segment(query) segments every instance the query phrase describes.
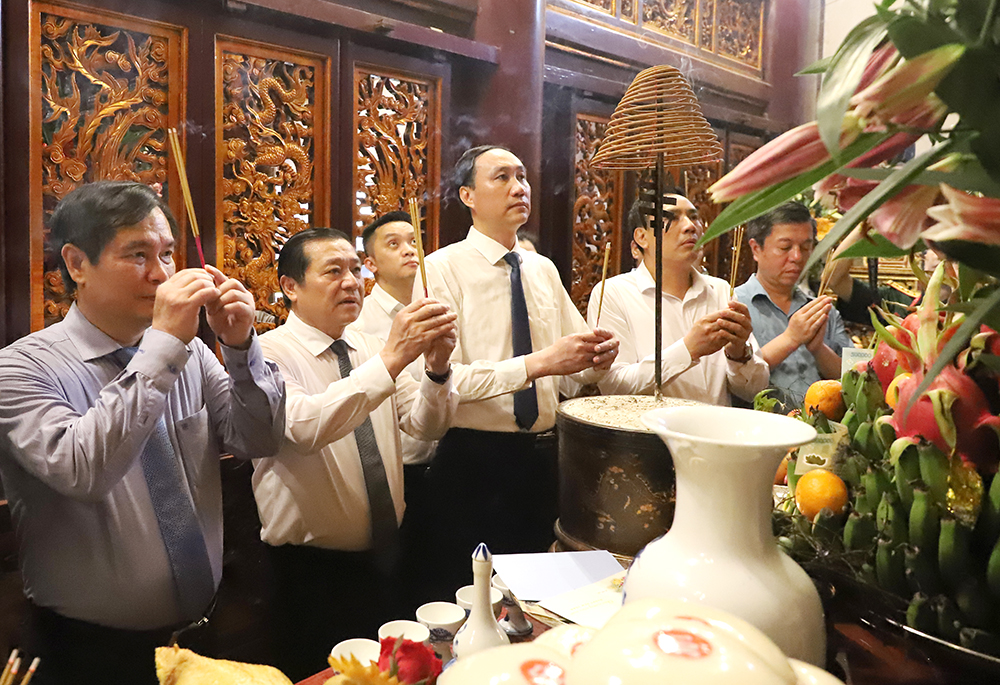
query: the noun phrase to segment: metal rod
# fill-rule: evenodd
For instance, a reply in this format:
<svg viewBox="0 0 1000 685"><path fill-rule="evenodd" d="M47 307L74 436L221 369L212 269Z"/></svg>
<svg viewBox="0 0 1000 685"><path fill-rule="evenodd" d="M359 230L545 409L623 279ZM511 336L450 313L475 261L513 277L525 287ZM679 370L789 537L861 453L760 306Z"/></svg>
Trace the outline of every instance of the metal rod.
<svg viewBox="0 0 1000 685"><path fill-rule="evenodd" d="M664 158L663 153L659 152L657 156L656 177L655 217L654 221L655 265L654 281L655 285L654 310L655 322L654 326L655 338L654 398L658 401L662 398L662 266L663 220L664 216L663 207L663 199L665 187Z"/></svg>

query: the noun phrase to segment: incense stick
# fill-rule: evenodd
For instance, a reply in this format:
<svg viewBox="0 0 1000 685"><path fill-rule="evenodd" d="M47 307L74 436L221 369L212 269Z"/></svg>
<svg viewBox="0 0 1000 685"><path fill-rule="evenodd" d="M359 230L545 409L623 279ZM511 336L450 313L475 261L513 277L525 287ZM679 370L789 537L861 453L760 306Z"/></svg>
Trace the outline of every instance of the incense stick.
<svg viewBox="0 0 1000 685"><path fill-rule="evenodd" d="M21 662L21 657L19 656L14 660L9 672L2 682L0 682L0 685L11 685L14 681L19 671Z"/></svg>
<svg viewBox="0 0 1000 685"><path fill-rule="evenodd" d="M409 211L413 227L417 254L422 283L425 297L429 297L427 284L421 226L419 205L416 198L409 198Z"/></svg>
<svg viewBox="0 0 1000 685"><path fill-rule="evenodd" d="M18 655L19 651L16 647L10 654L6 664L0 676L0 685L2 685L7 679L15 660Z"/></svg>
<svg viewBox="0 0 1000 685"><path fill-rule="evenodd" d="M730 285L730 297L732 299L736 285L736 279L738 276L740 253L743 240L744 230L744 226L741 225L736 228L734 236L733 255L731 266Z"/></svg>
<svg viewBox="0 0 1000 685"><path fill-rule="evenodd" d="M177 131L173 128L168 128L168 137L176 162L181 191L188 216L190 226L195 242L201 266L205 267L206 263L200 239L200 234L195 214L186 172L186 168Z"/></svg>
<svg viewBox="0 0 1000 685"><path fill-rule="evenodd" d="M823 269L821 273L821 279L819 288L816 294L817 297L821 297L827 288L829 283L831 272L831 263L832 263L835 250L831 249L828 253L825 260Z"/></svg>
<svg viewBox="0 0 1000 685"><path fill-rule="evenodd" d="M602 310L604 293L610 254L611 240L609 239L605 246L603 265L602 271L601 288L599 298L599 305L595 324L595 328L599 327L599 324Z"/></svg>
<svg viewBox="0 0 1000 685"><path fill-rule="evenodd" d="M40 657L35 657L31 663L29 668L20 684L21 685L28 685L30 681L34 675L37 668L40 662Z"/></svg>

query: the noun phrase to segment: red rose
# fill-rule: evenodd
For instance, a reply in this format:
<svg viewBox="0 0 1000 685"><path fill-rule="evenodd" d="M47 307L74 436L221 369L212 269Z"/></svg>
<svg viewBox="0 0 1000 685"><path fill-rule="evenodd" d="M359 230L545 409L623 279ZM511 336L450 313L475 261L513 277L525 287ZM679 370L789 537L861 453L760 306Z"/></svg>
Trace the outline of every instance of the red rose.
<svg viewBox="0 0 1000 685"><path fill-rule="evenodd" d="M381 672L388 672L390 676L396 676L402 685L433 685L442 670L442 662L427 645L402 638L390 637L382 639L378 667Z"/></svg>

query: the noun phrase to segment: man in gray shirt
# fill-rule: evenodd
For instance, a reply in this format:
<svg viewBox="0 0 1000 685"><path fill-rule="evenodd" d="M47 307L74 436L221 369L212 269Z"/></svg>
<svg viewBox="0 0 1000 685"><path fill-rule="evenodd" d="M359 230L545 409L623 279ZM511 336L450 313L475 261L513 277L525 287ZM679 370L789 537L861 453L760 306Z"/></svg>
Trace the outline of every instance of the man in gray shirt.
<svg viewBox="0 0 1000 685"><path fill-rule="evenodd" d="M266 457L278 451L284 426L284 384L275 366L265 362L253 331L254 301L243 285L212 267L174 271L177 228L169 209L149 187L136 183L106 181L83 186L63 199L51 218L52 238L61 254L63 279L77 299L64 320L0 350L0 470L17 532L19 563L31 612L24 651L43 660L35 682L156 683L153 648L166 643L173 629L199 618L210 603L222 574L222 517L219 454L228 451L242 457ZM229 375L197 334L201 308L219 341Z"/></svg>

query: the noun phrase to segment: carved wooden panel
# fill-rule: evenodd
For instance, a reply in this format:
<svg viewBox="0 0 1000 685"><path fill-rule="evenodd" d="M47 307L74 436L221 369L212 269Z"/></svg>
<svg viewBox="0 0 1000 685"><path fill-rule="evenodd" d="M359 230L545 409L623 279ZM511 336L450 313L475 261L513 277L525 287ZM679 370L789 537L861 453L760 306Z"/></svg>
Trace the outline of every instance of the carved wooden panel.
<svg viewBox="0 0 1000 685"><path fill-rule="evenodd" d="M572 0L575 2L594 8L598 9L613 15L615 12L615 0Z"/></svg>
<svg viewBox="0 0 1000 685"><path fill-rule="evenodd" d="M717 54L757 68L761 68L764 7L764 0L717 0L717 14L715 43Z"/></svg>
<svg viewBox="0 0 1000 685"><path fill-rule="evenodd" d="M32 2L30 16L30 123L33 134L28 142L30 158L31 228L31 326L34 331L62 319L71 303L58 269L59 257L50 246L46 221L58 202L79 185L99 180L131 180L151 184L159 184L182 228L186 225L180 193L167 193L177 171L167 153L166 130L184 118L186 30L181 27L78 6ZM178 253L183 254L183 239Z"/></svg>
<svg viewBox="0 0 1000 685"><path fill-rule="evenodd" d="M748 68L760 71L762 67L764 14L766 0L619 0L547 0L554 8L572 11L585 21L603 24L610 24L623 31L636 34L644 40L658 41L670 45L674 40L693 46L729 70L736 61L742 73ZM590 10L598 10L602 14L596 14Z"/></svg>
<svg viewBox="0 0 1000 685"><path fill-rule="evenodd" d="M622 172L600 170L591 168L590 163L602 139L609 119L579 113L576 118L576 148L575 152L572 265L570 295L581 312L585 317L591 289L601 282L605 245L610 239L612 247L608 276L616 275L622 249L629 249L623 243L621 227L622 205Z"/></svg>
<svg viewBox="0 0 1000 685"><path fill-rule="evenodd" d="M696 0L642 0L642 11L643 27L657 31L691 44L695 44L695 33L697 6Z"/></svg>
<svg viewBox="0 0 1000 685"><path fill-rule="evenodd" d="M272 328L286 318L287 312L279 294L276 254L286 238L306 228L329 224L329 99L330 61L327 57L234 38L218 37L216 41L216 115L217 251L223 272L243 282L254 295L259 333Z"/></svg>
<svg viewBox="0 0 1000 685"><path fill-rule="evenodd" d="M393 210L408 210L408 199L415 196L420 203L423 222L425 249L429 252L437 248L440 201L437 192L440 181L441 82L440 78L395 72L366 64L356 64L354 75L355 108L354 113L354 234L359 235L362 228L376 217Z"/></svg>
<svg viewBox="0 0 1000 685"><path fill-rule="evenodd" d="M712 164L702 165L685 168L683 175L685 195L698 210L699 217L706 229L722 210L721 206L713 203L707 189L721 177L722 162ZM719 266L721 250L719 241L714 241L705 246L704 253L704 265L712 275L728 278L728 272L719 272ZM724 277L719 275L725 273Z"/></svg>

